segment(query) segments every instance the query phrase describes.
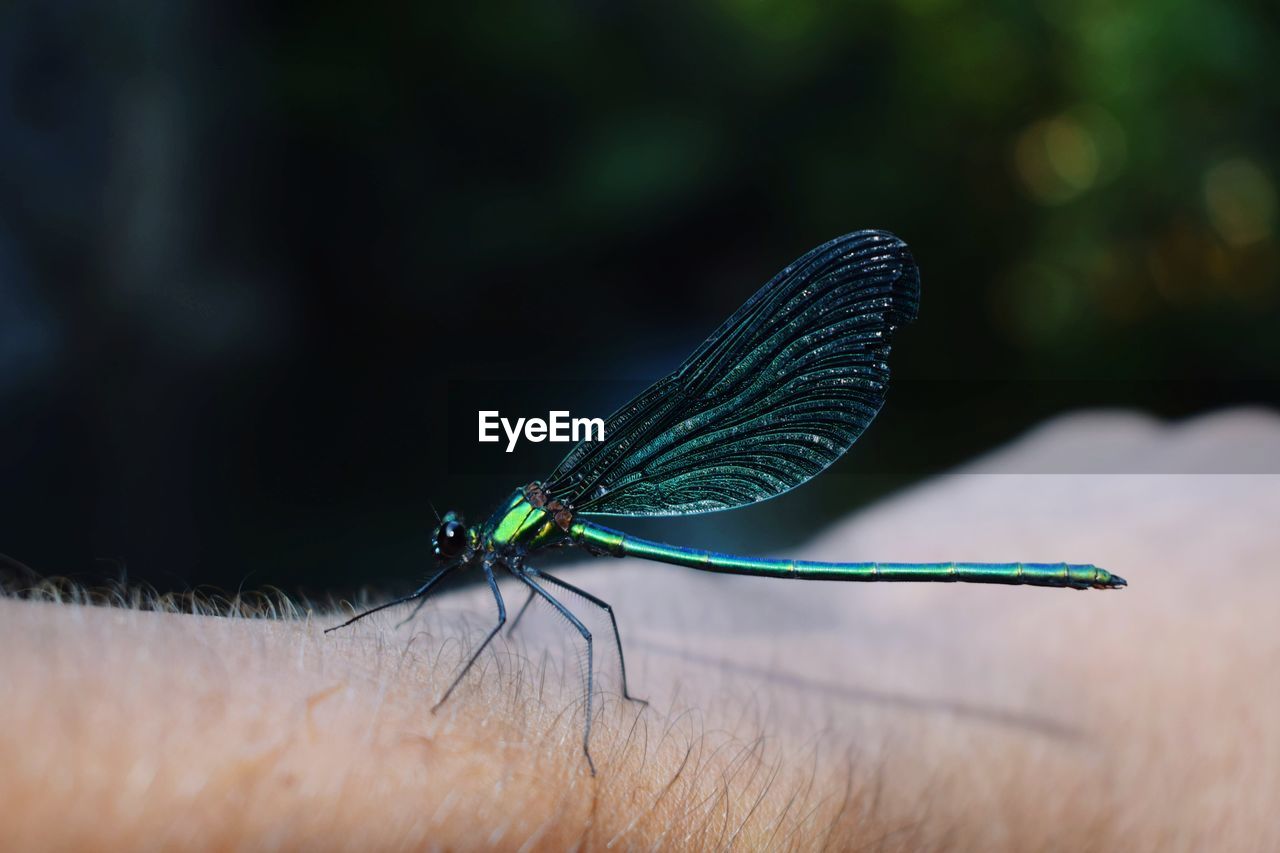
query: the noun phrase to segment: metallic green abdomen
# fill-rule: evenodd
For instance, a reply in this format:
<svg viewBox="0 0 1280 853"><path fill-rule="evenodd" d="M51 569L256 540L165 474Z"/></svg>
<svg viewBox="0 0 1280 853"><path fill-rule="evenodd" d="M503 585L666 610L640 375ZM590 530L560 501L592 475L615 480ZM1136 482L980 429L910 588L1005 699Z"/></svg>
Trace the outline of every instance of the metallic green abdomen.
<svg viewBox="0 0 1280 853"><path fill-rule="evenodd" d="M1101 589L1126 586L1124 579L1093 565L1058 563L883 563L879 562L837 563L743 557L669 545L639 538L589 522L575 521L570 530L573 539L599 551L616 556L631 556L713 572L798 579L875 582L959 582Z"/></svg>

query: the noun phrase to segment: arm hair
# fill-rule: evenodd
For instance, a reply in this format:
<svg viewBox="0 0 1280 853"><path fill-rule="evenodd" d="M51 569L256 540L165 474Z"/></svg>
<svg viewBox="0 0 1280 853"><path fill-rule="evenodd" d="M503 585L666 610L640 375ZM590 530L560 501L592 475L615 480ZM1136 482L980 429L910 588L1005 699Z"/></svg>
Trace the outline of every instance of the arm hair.
<svg viewBox="0 0 1280 853"><path fill-rule="evenodd" d="M296 606L277 596L258 618L211 615L226 607L190 596L162 601L144 597L145 610L34 600L0 599L0 639L5 649L4 708L0 715L0 800L9 804L5 835L18 848L254 847L278 837L294 847L540 847L673 845L686 848L813 846L819 838L852 839L850 813L862 813L860 773L849 753L825 757L818 741L794 755L743 719L735 730L711 729L692 707L664 714L607 695L591 741L600 774L592 779L580 754L581 703L571 657L547 653L531 659L518 641L496 643L438 715L428 712L481 632L480 622L446 612L394 633L396 615L371 617L342 634L321 634L343 614L312 611L295 617ZM95 598L62 583L62 597Z"/></svg>
<svg viewBox="0 0 1280 853"><path fill-rule="evenodd" d="M1066 421L969 470L910 492L835 527L801 556L819 559L1090 559L1129 578L1129 590L1103 593L955 585L831 584L725 577L631 561L603 561L565 576L618 606L633 691L653 701L647 708L619 700L607 681L591 742L600 775L591 778L581 755L580 648L566 631L501 638L437 715L429 711L494 616L487 589L446 593L398 632L399 612L382 613L333 635L320 632L348 615L264 596L253 619L239 599L202 609L195 597L154 600L129 591L100 602L64 586L0 604L0 836L12 849L120 849L188 847L602 849L1279 849L1274 805L1280 793L1280 625L1276 619L1280 474L1026 474L1044 459L1084 446L1113 449L1119 471L1133 458L1175 473L1187 465L1280 441L1280 418L1246 411L1171 429L1125 415ZM598 671L612 670L608 630L595 623Z"/></svg>

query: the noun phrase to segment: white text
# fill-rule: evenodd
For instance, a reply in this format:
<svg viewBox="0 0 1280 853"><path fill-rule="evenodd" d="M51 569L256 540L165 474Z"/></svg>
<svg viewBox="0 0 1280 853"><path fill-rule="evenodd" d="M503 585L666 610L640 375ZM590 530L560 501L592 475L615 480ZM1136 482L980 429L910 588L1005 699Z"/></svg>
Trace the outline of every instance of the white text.
<svg viewBox="0 0 1280 853"><path fill-rule="evenodd" d="M602 441L604 437L604 422L602 418L571 418L569 411L550 411L548 419L534 418L518 418L513 422L501 416L497 410L485 411L478 411L479 419L478 440L482 443L492 443L501 441L501 433L505 433L507 440L506 452L512 452L522 434L524 438L535 443L545 441L557 442Z"/></svg>

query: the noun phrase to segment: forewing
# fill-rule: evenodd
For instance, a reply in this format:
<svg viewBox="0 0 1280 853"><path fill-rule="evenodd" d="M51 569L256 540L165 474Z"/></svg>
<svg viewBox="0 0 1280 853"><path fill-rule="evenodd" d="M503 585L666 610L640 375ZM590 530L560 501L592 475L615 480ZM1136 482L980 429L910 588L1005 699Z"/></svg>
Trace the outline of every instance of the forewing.
<svg viewBox="0 0 1280 853"><path fill-rule="evenodd" d="M887 361L894 329L916 317L919 294L919 272L905 243L887 232L862 230L817 247L779 273L734 314L677 370L654 384L605 420L604 441L585 441L575 446L545 483L549 492L588 514L653 516L693 514L728 509L771 498L802 484L829 466L852 445L883 405L889 376Z"/></svg>

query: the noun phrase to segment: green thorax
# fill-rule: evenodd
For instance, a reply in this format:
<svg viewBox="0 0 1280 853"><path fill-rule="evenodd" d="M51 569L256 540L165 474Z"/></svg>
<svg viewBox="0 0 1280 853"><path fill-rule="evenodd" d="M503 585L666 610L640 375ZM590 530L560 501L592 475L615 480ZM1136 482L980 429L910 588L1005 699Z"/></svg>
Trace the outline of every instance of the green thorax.
<svg viewBox="0 0 1280 853"><path fill-rule="evenodd" d="M551 545L560 544L568 539L567 529L573 514L557 502L550 500L535 483L529 486L515 490L509 498L485 523L480 533L481 547L485 550L504 550L518 545L529 551Z"/></svg>

